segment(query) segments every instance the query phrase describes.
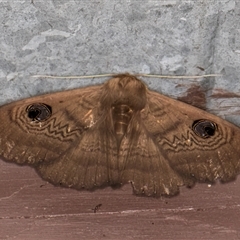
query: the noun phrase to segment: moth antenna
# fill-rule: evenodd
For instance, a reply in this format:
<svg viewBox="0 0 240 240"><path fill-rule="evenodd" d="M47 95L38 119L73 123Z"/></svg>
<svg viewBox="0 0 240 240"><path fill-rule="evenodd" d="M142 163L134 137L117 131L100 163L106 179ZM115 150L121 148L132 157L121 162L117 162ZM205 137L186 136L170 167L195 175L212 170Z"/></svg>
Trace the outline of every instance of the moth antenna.
<svg viewBox="0 0 240 240"><path fill-rule="evenodd" d="M222 76L222 74L211 74L201 75L187 76L183 76L179 75L175 76L167 75L160 75L144 74L138 74L135 76L149 77L162 78L166 78L170 79L168 78L176 79L180 78L185 79L191 79L191 78L195 79L207 77L211 77Z"/></svg>
<svg viewBox="0 0 240 240"><path fill-rule="evenodd" d="M39 78L51 78L64 79L68 78L66 79L81 79L92 78L107 77L117 75L115 74L98 74L100 75L95 75L79 76L62 76L46 75L33 75L30 77Z"/></svg>
<svg viewBox="0 0 240 240"><path fill-rule="evenodd" d="M135 74L135 76L148 77L161 78L176 79L180 78L185 79L195 79L207 77L211 77L222 76L222 74L211 74L201 75L185 76L179 75L175 76L169 75L162 75L144 74ZM34 75L30 77L39 78L49 78L66 79L83 79L92 78L109 77L115 76L118 75L113 73L111 74L102 74L96 75L78 76L63 76L45 75Z"/></svg>

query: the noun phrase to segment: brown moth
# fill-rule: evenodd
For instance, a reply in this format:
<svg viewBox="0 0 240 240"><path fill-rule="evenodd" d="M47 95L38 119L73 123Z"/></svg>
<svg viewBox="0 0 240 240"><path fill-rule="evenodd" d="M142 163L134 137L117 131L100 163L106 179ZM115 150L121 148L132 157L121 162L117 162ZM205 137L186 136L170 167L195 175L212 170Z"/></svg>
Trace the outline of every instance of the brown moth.
<svg viewBox="0 0 240 240"><path fill-rule="evenodd" d="M77 189L92 189L108 185L113 186L131 183L134 194L147 196L176 195L179 191L179 185L193 186L197 182L212 183L218 179L223 182L233 180L240 171L240 129L228 122L197 108L149 90L143 82L134 76L127 74L122 74L114 77L102 85L83 88L35 97L8 104L0 108L0 157L7 161L34 167L42 178L54 184Z"/></svg>

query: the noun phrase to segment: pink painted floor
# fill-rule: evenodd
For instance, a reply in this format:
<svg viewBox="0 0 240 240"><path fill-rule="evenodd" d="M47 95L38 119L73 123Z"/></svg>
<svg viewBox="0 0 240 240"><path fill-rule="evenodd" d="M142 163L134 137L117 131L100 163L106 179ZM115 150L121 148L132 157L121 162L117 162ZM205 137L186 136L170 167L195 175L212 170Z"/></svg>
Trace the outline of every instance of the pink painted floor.
<svg viewBox="0 0 240 240"><path fill-rule="evenodd" d="M206 184L198 184L193 189L181 188L181 195L171 198L162 198L158 199L142 197L137 197L132 194L131 186L125 186L120 189L114 190L110 188L103 189L92 192L74 190L55 187L42 180L31 167L20 167L16 165L0 161L0 239L45 240L114 239L204 239L240 239L240 177L234 182L226 184L217 184L210 187ZM92 209L99 204L103 204L95 214Z"/></svg>

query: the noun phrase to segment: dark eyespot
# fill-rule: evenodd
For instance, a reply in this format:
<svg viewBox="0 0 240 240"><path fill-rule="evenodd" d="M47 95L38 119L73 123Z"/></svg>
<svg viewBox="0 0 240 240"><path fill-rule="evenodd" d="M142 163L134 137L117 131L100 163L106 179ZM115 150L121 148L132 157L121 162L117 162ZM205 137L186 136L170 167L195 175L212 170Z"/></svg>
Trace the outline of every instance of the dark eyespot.
<svg viewBox="0 0 240 240"><path fill-rule="evenodd" d="M202 120L197 120L193 122L192 128L195 134L203 138L208 138L214 135L217 128L217 125L213 122L208 120L200 119Z"/></svg>
<svg viewBox="0 0 240 240"><path fill-rule="evenodd" d="M29 105L26 110L29 118L33 121L41 122L46 120L51 116L52 112L52 108L50 106L43 103L36 103Z"/></svg>

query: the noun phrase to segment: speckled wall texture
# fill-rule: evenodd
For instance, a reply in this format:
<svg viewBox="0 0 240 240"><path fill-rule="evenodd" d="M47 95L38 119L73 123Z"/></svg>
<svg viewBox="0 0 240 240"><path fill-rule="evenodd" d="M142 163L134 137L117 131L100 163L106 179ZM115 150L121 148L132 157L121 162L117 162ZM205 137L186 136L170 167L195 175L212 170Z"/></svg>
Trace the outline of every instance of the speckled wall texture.
<svg viewBox="0 0 240 240"><path fill-rule="evenodd" d="M199 75L213 73L224 74L220 77L184 80L180 79L170 80L144 79L151 88L174 97L183 96L191 86L197 85L202 88L206 97L206 109L240 125L239 113L240 109L239 95L240 89L239 77L240 73L239 65L240 61L240 23L239 19L240 9L240 2L232 0L201 1L197 0L183 1L130 1L116 1L108 0L100 1L26 0L18 1L0 1L0 77L1 85L0 104L46 92L50 92L97 83L105 79L79 80L37 79L30 76L37 74L66 75L82 75L123 72L160 74L169 75Z"/></svg>

